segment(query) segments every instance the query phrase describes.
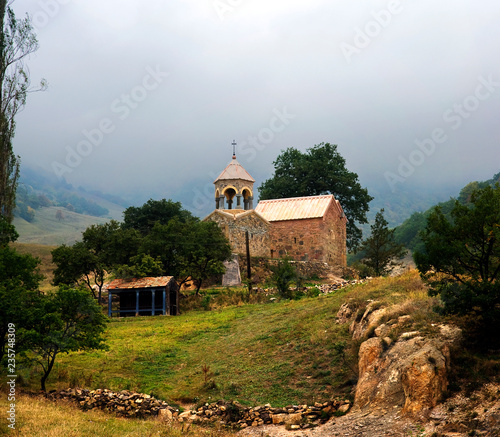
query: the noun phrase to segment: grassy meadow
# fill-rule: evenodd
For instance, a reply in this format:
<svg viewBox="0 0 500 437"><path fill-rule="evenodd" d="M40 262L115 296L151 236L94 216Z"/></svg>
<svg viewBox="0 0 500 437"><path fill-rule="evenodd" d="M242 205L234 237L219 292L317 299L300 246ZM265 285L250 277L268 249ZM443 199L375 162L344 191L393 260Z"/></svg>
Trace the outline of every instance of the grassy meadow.
<svg viewBox="0 0 500 437"><path fill-rule="evenodd" d="M238 401L244 405L253 406L269 403L276 407L325 401L334 398L352 398L357 375L357 351L360 344L351 340L347 326L335 323L338 308L349 298L362 306L369 300L377 300L388 304L405 303L410 306L414 317L428 324L432 303L417 272L412 270L396 278L378 278L364 284L354 285L330 294L293 300L284 300L259 292L248 293L244 288L217 288L202 290L199 296L191 295L181 301L182 314L178 316L111 318L106 333L109 349L104 351L77 352L59 356L47 383L48 390L72 387L89 388L127 389L152 395L181 408L221 399ZM23 395L18 398L18 428L11 435L83 436L92 435L226 436L228 432L215 429L192 428L189 432L151 420L120 419L100 412L82 412L70 405L52 403L40 398ZM42 260L41 270L48 277L43 287L49 289L52 269L50 252L53 247L30 244L15 244L17 251L34 254ZM40 369L17 367L19 378L17 385L19 391L37 393L40 386ZM8 430L5 418L0 416L0 434ZM0 409L6 407L6 395L0 394Z"/></svg>
<svg viewBox="0 0 500 437"><path fill-rule="evenodd" d="M428 313L431 303L416 272L411 272L396 279L390 278L375 280L369 284L354 286L332 294L292 301L272 301L266 296L266 303L249 304L241 300L236 304L209 311L192 310L175 317L136 317L111 319L107 332L108 351L79 352L59 356L48 382L48 389L73 387L127 389L150 394L178 406L219 399L236 400L247 405L258 405L270 403L274 406L320 402L337 396L349 398L357 376L357 345L351 341L347 326L334 323L336 314L341 304L348 298L366 302L366 299L386 300L393 303L411 299L416 302L414 311ZM38 389L38 369L26 369L21 373L26 389ZM220 290L221 294L232 294L230 290Z"/></svg>

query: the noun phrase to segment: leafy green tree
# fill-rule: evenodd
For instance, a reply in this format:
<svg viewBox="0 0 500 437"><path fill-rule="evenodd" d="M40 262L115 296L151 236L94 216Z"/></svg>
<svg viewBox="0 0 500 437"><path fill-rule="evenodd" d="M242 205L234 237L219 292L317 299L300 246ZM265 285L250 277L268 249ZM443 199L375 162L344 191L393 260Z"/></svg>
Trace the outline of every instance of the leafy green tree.
<svg viewBox="0 0 500 437"><path fill-rule="evenodd" d="M223 262L231 258L231 249L227 239L217 224L213 222L193 222L189 224L184 225L188 228L181 246L184 250L180 257L180 266L179 277L186 279L189 277L196 280L198 293L202 285L202 283L211 277L221 275L226 271Z"/></svg>
<svg viewBox="0 0 500 437"><path fill-rule="evenodd" d="M15 228L4 216L0 215L0 248L7 246L11 242L16 241L19 236Z"/></svg>
<svg viewBox="0 0 500 437"><path fill-rule="evenodd" d="M97 300L102 303L102 289L104 285L106 273L117 269L121 266L129 264L131 258L137 255L141 237L137 230L129 229L122 229L119 223L113 220L107 223L91 226L84 231L82 241L70 246L63 245L53 250L52 255L53 261L57 266L54 272L54 285L64 284L70 286L85 284Z"/></svg>
<svg viewBox="0 0 500 437"><path fill-rule="evenodd" d="M16 327L16 333L26 326L31 317L33 304L39 294L38 289L40 283L43 277L38 270L40 260L35 258L30 255L23 255L18 253L7 245L0 246L0 363L5 353L7 342L8 327L12 322ZM21 353L24 349L24 343L21 336L16 335L16 351Z"/></svg>
<svg viewBox="0 0 500 437"><path fill-rule="evenodd" d="M20 158L14 154L12 143L15 131L15 116L25 106L27 95L30 90L30 81L28 69L25 65L25 59L38 49L38 42L28 15L23 19L17 19L10 5L12 1L0 0L0 90L1 94L0 105L0 214L10 223L13 218L13 213L15 206L15 198L19 174ZM43 80L40 88L46 87Z"/></svg>
<svg viewBox="0 0 500 437"><path fill-rule="evenodd" d="M182 244L189 233L185 224L175 218L171 220L166 224L162 224L158 222L154 225L150 232L142 238L139 249L140 253L148 254L154 258L160 260L165 274L169 275L178 276L180 272L182 259L184 252L190 248Z"/></svg>
<svg viewBox="0 0 500 437"><path fill-rule="evenodd" d="M383 215L385 209L381 209L376 215L375 222L371 227L371 236L364 240L360 246L360 250L363 254L363 260L364 264L373 269L376 276L387 274L390 268L400 264L395 261L402 258L405 255L406 251L403 245L396 242L394 236L395 230L388 230L388 224Z"/></svg>
<svg viewBox="0 0 500 437"><path fill-rule="evenodd" d="M155 258L147 254L141 253L130 259L130 265L123 265L115 268L115 276L118 278L132 278L155 277L164 275L164 272L161 261L159 257Z"/></svg>
<svg viewBox="0 0 500 437"><path fill-rule="evenodd" d="M190 221L194 218L190 212L183 209L181 203L166 199L158 200L149 199L146 203L139 207L129 207L124 212L124 218L123 229L133 229L137 230L144 235L149 233L156 223L167 224L171 219L176 218L182 222Z"/></svg>
<svg viewBox="0 0 500 437"><path fill-rule="evenodd" d="M92 297L84 290L62 286L56 291L39 297L39 301L34 310L36 323L25 332L26 341L32 354L31 358L42 367L41 390L46 391L46 382L53 368L57 355L63 353L101 349L107 349L103 335L105 330L107 319L102 313L101 309Z"/></svg>
<svg viewBox="0 0 500 437"><path fill-rule="evenodd" d="M102 296L102 289L106 272L107 266L97 254L91 250L82 242L78 242L71 246L62 245L52 251L52 260L57 267L54 271L54 285L60 285L64 284L69 286L78 285L83 283L87 286L95 298L101 302ZM97 287L98 293L96 294L94 287Z"/></svg>
<svg viewBox="0 0 500 437"><path fill-rule="evenodd" d="M367 223L366 213L369 209L369 203L372 199L367 190L361 187L357 174L349 171L346 167L345 159L337 152L337 146L327 143L322 143L308 149L305 154L294 148L289 148L282 152L274 162L275 172L271 178L263 182L259 189L259 196L261 200L269 199L333 194L342 206L349 220L347 227L347 244L350 249L355 248L361 240L362 232L357 224Z"/></svg>
<svg viewBox="0 0 500 437"><path fill-rule="evenodd" d="M201 222L197 220L192 220L182 223L177 217L164 224L156 223L149 234L144 237L139 251L161 260L165 274L176 276L181 284L190 277L198 281L198 291L204 281L210 277L224 273L223 262L231 257L230 245L220 228L214 222Z"/></svg>
<svg viewBox="0 0 500 437"><path fill-rule="evenodd" d="M130 258L137 255L142 237L138 230L125 228L115 220L111 220L110 222L98 225L93 225L86 229L82 235L82 241L89 250L96 254L107 267L111 269L115 265L120 265L127 264Z"/></svg>
<svg viewBox="0 0 500 437"><path fill-rule="evenodd" d="M500 273L500 185L489 186L470 193L470 203L464 205L456 201L449 218L445 215L440 207L436 207L428 218L426 227L422 235L425 250L414 254L418 270L430 286L429 294L440 296L442 302L441 313L472 316L477 327L476 340L482 342L491 340L500 343L497 334L500 329L500 284L498 280Z"/></svg>

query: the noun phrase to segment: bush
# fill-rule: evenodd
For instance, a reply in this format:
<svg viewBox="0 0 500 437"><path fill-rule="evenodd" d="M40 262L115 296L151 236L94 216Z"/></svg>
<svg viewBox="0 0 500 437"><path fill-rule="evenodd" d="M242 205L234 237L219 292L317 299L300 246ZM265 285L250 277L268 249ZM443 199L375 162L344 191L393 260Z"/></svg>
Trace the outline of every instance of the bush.
<svg viewBox="0 0 500 437"><path fill-rule="evenodd" d="M356 269L358 271L359 277L363 279L367 277L372 277L376 276L375 271L373 268L359 261L357 261L352 264L352 268Z"/></svg>
<svg viewBox="0 0 500 437"><path fill-rule="evenodd" d="M277 265L271 268L273 272L272 281L278 290L281 297L288 299L292 299L295 297L295 293L290 288L292 283L298 279L297 271L291 262L290 258L285 258L279 260Z"/></svg>

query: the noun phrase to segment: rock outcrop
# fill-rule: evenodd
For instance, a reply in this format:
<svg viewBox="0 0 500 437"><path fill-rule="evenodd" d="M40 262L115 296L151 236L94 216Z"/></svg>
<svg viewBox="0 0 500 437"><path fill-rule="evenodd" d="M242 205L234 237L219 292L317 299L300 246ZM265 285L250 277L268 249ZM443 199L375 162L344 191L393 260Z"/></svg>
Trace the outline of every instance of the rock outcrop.
<svg viewBox="0 0 500 437"><path fill-rule="evenodd" d="M415 418L426 418L429 413L442 399L447 389L450 360L450 348L460 342L461 332L457 327L443 325L435 326L432 335L424 335L413 327L411 315L405 313L405 305L386 307L377 302L370 302L363 311L353 308L353 304L348 302L342 306L337 315L337 323L350 323L350 332L355 340L366 339L361 344L359 351L359 374L355 395L354 410L377 409L387 412L396 407L401 408L404 415Z"/></svg>

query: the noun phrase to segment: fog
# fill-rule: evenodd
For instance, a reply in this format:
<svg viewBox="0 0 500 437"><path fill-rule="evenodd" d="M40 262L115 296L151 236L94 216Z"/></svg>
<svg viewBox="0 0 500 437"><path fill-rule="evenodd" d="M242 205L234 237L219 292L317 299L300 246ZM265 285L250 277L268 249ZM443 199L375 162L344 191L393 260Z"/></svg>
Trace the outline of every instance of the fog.
<svg viewBox="0 0 500 437"><path fill-rule="evenodd" d="M303 150L322 142L334 143L364 186L392 191L461 186L471 180L486 180L499 171L500 57L500 3L491 0L478 3L471 0L416 1L262 0L145 0L43 0L24 2L17 0L13 5L17 15L31 14L41 48L28 61L33 87L43 77L49 82L48 91L30 94L25 110L18 116L14 147L24 166L43 168L73 184L136 197L174 198L196 212L212 200L212 182L232 157L232 140L237 140L237 158L259 184L272 175L273 162L281 150L291 146Z"/></svg>

